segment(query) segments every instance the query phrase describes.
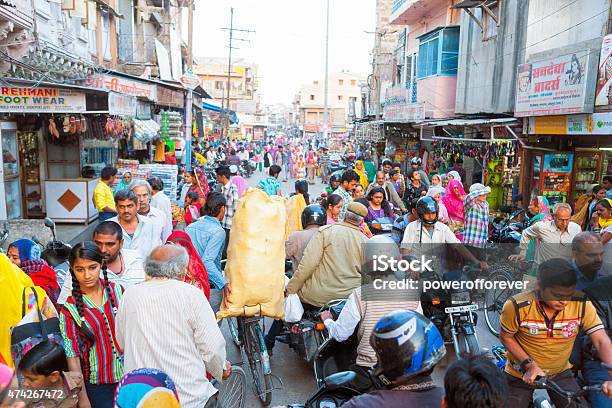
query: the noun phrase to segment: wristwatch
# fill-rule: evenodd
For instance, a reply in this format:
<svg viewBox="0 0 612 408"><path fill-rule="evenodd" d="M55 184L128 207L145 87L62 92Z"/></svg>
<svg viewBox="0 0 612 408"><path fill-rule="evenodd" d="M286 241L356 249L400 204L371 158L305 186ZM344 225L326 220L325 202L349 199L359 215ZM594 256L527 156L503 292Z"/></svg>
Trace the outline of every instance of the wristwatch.
<svg viewBox="0 0 612 408"><path fill-rule="evenodd" d="M532 363L534 361L529 357L519 363L519 367L518 371L519 371L524 374L527 371L526 366Z"/></svg>

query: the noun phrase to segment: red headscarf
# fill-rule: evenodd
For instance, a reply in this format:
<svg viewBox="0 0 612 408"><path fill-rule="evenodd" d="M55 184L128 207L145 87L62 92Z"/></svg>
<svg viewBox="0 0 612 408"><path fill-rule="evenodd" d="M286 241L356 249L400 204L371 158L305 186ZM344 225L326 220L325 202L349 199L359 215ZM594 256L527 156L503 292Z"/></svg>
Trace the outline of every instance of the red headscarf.
<svg viewBox="0 0 612 408"><path fill-rule="evenodd" d="M186 249L189 257L188 272L184 279L184 281L203 290L205 295L208 300L210 299L210 283L206 269L189 236L186 232L178 230L172 233L165 242L179 245Z"/></svg>
<svg viewBox="0 0 612 408"><path fill-rule="evenodd" d="M191 192L197 192L199 200L201 204L205 204L204 203L209 192L210 191L207 178L204 172L198 168L193 169L193 176L194 174L195 181L192 185L188 191Z"/></svg>

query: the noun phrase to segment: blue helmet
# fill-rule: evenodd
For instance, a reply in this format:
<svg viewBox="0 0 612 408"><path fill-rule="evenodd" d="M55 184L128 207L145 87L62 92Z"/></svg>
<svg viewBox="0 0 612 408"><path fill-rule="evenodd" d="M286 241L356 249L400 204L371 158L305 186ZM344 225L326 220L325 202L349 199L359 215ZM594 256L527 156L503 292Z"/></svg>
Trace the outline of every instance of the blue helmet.
<svg viewBox="0 0 612 408"><path fill-rule="evenodd" d="M370 339L370 343L377 356L377 362L373 374L386 386L398 385L404 381L429 371L443 358L446 353L444 342L438 330L432 322L424 316L416 312L407 310L397 310L382 317L374 327Z"/></svg>

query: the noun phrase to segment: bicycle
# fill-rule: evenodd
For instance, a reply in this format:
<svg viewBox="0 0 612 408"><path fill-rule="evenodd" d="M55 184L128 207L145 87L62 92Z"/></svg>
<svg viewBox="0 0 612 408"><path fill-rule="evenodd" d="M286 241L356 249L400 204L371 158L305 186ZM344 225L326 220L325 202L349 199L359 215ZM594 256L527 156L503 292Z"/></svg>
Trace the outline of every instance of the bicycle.
<svg viewBox="0 0 612 408"><path fill-rule="evenodd" d="M271 402L272 394L272 376L268 352L264 340L264 329L260 323L263 319L262 315L250 317L235 317L236 323L237 337L234 341L238 340L245 365L248 366L249 371L253 380L254 391L264 406L268 406ZM232 323L230 319L229 323L231 332Z"/></svg>
<svg viewBox="0 0 612 408"><path fill-rule="evenodd" d="M246 375L243 369L237 366L232 366L232 371L229 377L219 384L217 381L213 381L213 385L219 390L219 405L225 408L244 408L246 399L247 385Z"/></svg>
<svg viewBox="0 0 612 408"><path fill-rule="evenodd" d="M494 285L494 289L486 290L484 294L484 315L487 326L494 335L499 336L500 332L500 318L505 302L512 296L520 292L518 290L508 288L502 289L498 285ZM487 280L491 282L513 282L518 280L522 280L523 274L532 267L533 261L516 263L506 263L500 264L487 276Z"/></svg>
<svg viewBox="0 0 612 408"><path fill-rule="evenodd" d="M535 388L542 389L553 392L566 400L566 407L570 407L574 403L580 404L583 400L583 398L589 391L602 391L602 385L586 386L581 387L577 392L569 391L565 390L552 380L547 377L540 377L535 380L534 384ZM543 397L537 397L533 402L533 407L538 408L543 408L551 406L547 398L542 396ZM566 408L564 407L557 407L560 408Z"/></svg>

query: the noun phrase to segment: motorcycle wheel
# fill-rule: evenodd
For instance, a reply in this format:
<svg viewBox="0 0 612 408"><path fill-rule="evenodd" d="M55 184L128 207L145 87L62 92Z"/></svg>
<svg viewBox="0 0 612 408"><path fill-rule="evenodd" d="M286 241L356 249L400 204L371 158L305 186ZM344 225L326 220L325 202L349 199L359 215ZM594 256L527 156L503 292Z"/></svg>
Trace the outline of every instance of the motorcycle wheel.
<svg viewBox="0 0 612 408"><path fill-rule="evenodd" d="M457 338L459 344L460 356L456 356L461 359L463 355L470 354L475 355L480 354L480 349L479 344L477 338L475 334L471 334L467 335L463 333L458 333Z"/></svg>

